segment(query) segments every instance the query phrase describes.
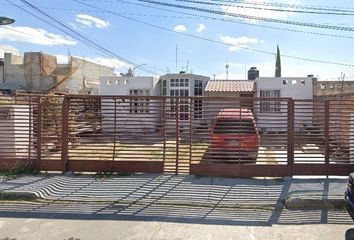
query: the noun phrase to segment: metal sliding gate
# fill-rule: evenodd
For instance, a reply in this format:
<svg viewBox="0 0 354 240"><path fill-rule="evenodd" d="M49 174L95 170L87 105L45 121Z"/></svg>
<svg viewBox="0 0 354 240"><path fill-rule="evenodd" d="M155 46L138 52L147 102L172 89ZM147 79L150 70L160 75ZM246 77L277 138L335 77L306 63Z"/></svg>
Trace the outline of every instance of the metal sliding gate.
<svg viewBox="0 0 354 240"><path fill-rule="evenodd" d="M354 170L354 104L350 101L334 99L320 100L295 100L284 98L222 98L200 97L165 97L137 96L86 96L78 95L56 96L29 96L0 102L0 168L5 169L20 163L30 163L40 170L92 172L104 172L133 173L133 172L242 177L265 176L320 175L345 175ZM224 124L224 128L220 128L220 122Z"/></svg>

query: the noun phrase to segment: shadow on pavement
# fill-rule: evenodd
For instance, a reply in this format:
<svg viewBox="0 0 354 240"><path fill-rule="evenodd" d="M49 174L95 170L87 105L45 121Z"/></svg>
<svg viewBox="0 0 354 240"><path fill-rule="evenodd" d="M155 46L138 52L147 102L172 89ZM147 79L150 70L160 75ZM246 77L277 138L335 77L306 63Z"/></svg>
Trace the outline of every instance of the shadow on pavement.
<svg viewBox="0 0 354 240"><path fill-rule="evenodd" d="M244 179L216 178L175 175L154 175L150 174L100 179L84 176L52 176L40 181L31 180L24 184L25 179L12 180L0 183L3 186L8 186L8 191L23 192L32 192L45 200L33 202L2 202L0 206L0 217L67 219L107 220L158 221L205 224L268 226L275 224L320 224L324 223L337 224L351 224L352 220L344 209L289 210L284 208L284 201L290 193L307 194L316 191L321 193L324 198L331 198L340 193L345 185L345 180L339 179L303 179L299 180L267 179ZM20 186L14 187L17 181L22 181Z"/></svg>

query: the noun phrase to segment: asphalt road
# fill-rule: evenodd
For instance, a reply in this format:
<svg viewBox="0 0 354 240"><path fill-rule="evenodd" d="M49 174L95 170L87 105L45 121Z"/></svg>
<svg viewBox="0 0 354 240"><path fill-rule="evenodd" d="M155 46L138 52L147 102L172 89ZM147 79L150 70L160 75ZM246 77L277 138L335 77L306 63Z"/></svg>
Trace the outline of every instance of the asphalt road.
<svg viewBox="0 0 354 240"><path fill-rule="evenodd" d="M94 220L68 220L21 218L0 218L0 240L39 240L43 239L48 240L54 239L71 240L91 240L102 239L106 240L115 239L152 239L156 240L163 239L184 239L203 239L207 240L220 239L249 239L254 240L258 239L265 240L269 239L276 240L284 239L288 240L297 239L315 240L354 239L345 236L354 235L354 224L325 224L291 225L254 226L250 225L244 226L202 224L178 223L151 221L116 221Z"/></svg>

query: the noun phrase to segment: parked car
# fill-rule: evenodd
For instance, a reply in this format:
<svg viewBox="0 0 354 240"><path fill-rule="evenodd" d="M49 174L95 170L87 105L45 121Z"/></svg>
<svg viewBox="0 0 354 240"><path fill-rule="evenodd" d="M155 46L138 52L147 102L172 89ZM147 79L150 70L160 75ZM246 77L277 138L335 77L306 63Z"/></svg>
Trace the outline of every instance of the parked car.
<svg viewBox="0 0 354 240"><path fill-rule="evenodd" d="M354 191L354 173L351 173L348 178L347 183L347 189L345 193L345 201L347 210L349 214L352 218L354 221L354 195L353 197Z"/></svg>
<svg viewBox="0 0 354 240"><path fill-rule="evenodd" d="M259 133L256 126L255 119L251 111L247 109L238 108L234 109L222 109L218 114L212 129L210 151L213 155L232 162L246 163L255 162L257 158L260 138Z"/></svg>

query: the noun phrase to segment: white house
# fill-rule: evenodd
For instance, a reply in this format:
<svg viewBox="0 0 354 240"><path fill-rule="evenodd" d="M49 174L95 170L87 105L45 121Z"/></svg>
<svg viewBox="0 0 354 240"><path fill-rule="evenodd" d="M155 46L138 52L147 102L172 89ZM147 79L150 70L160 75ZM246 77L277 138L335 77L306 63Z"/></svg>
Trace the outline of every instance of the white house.
<svg viewBox="0 0 354 240"><path fill-rule="evenodd" d="M313 100L313 84L314 78L310 77L260 77L256 79L257 97L263 98L274 98L272 100L262 100L255 104L255 114L257 117L257 124L259 128L264 131L287 131L288 115L288 102L286 99L282 100L276 100L275 98L290 98L296 100ZM300 129L307 126L309 127L313 125L313 103L304 101L295 101L295 130L302 130Z"/></svg>
<svg viewBox="0 0 354 240"><path fill-rule="evenodd" d="M182 71L182 72L174 74L168 74L161 76L161 95L164 96L176 97L195 96L204 96L204 90L210 78L205 76L186 73ZM182 101L185 101L179 103L180 107L178 110L179 114L178 118L182 121L188 121L190 117L190 113L192 112L192 117L195 119L201 119L203 114L203 102L199 99L195 99L191 105L187 99ZM174 100L170 99L167 104L167 115L168 119L174 120L176 117L176 107ZM190 110L190 105L192 108Z"/></svg>
<svg viewBox="0 0 354 240"><path fill-rule="evenodd" d="M159 100L150 98L153 96L159 96L160 92L159 82L157 78L153 77L113 76L115 77L101 77L100 80L99 95L103 96L101 103L102 115L102 130L107 132L114 131L141 133L151 132L157 127L160 120L160 108L161 108ZM117 121L113 121L115 117Z"/></svg>

